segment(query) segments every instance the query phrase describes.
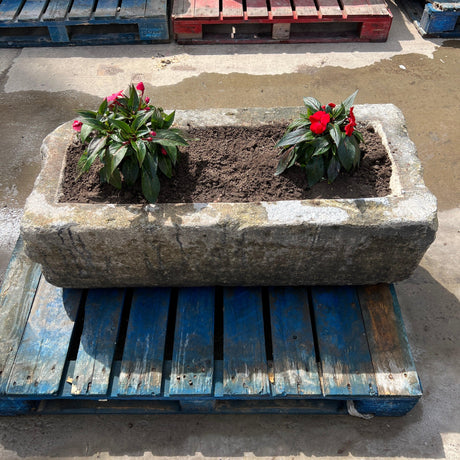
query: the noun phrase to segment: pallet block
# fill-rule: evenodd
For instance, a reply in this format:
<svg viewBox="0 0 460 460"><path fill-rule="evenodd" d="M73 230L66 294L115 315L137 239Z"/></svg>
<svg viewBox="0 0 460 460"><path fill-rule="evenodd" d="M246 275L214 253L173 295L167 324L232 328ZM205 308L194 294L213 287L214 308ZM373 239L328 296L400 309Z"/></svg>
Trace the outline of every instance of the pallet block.
<svg viewBox="0 0 460 460"><path fill-rule="evenodd" d="M410 351L394 289L387 285L360 287L259 287L207 288L61 289L50 284L41 276L40 268L26 257L19 242L11 261L0 295L0 414L51 413L308 413L392 416L404 415L418 402L422 392Z"/></svg>
<svg viewBox="0 0 460 460"><path fill-rule="evenodd" d="M288 43L307 42L368 41L379 42L387 39L393 17L384 0L299 0L222 0L173 0L172 20L174 35L178 42L199 44L212 43L261 43L284 42Z"/></svg>
<svg viewBox="0 0 460 460"><path fill-rule="evenodd" d="M0 0L0 46L5 47L68 45L114 44L144 42L169 41L169 35L166 0L122 0L121 4L114 0L100 0L96 2L92 0Z"/></svg>

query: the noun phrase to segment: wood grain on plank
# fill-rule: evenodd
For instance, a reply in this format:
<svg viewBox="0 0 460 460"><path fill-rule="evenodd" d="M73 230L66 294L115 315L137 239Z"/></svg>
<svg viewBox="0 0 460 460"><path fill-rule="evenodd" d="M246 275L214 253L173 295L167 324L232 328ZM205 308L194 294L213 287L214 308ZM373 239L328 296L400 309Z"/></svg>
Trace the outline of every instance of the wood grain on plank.
<svg viewBox="0 0 460 460"><path fill-rule="evenodd" d="M0 22L8 22L13 20L18 12L20 11L23 4L25 0L3 0L0 4Z"/></svg>
<svg viewBox="0 0 460 460"><path fill-rule="evenodd" d="M43 15L42 19L46 21L59 20L63 20L66 16L69 8L71 4L71 0L50 0L45 12Z"/></svg>
<svg viewBox="0 0 460 460"><path fill-rule="evenodd" d="M169 390L170 396L185 395L211 395L213 382L214 356L214 314L215 292L214 288L206 288L183 288L179 289L171 376Z"/></svg>
<svg viewBox="0 0 460 460"><path fill-rule="evenodd" d="M23 241L19 239L14 250L6 272L0 293L0 394L5 393L9 377L20 342L23 335L41 274L41 270L39 265L31 261L25 254L23 248Z"/></svg>
<svg viewBox="0 0 460 460"><path fill-rule="evenodd" d="M393 296L389 286L381 283L380 285L360 287L358 291L370 349L375 371L378 391L379 395L396 396L421 396L421 387L411 354L396 296Z"/></svg>
<svg viewBox="0 0 460 460"><path fill-rule="evenodd" d="M118 0L98 0L94 15L95 18L113 18L116 16L118 4Z"/></svg>
<svg viewBox="0 0 460 460"><path fill-rule="evenodd" d="M194 11L194 17L199 18L218 18L220 14L219 5L219 0L195 0Z"/></svg>
<svg viewBox="0 0 460 460"><path fill-rule="evenodd" d="M270 0L271 10L273 17L292 17L293 13L291 5L290 0Z"/></svg>
<svg viewBox="0 0 460 460"><path fill-rule="evenodd" d="M224 364L223 391L224 395L270 395L270 389L267 371L268 369L265 345L263 312L261 288L224 288Z"/></svg>
<svg viewBox="0 0 460 460"><path fill-rule="evenodd" d="M287 288L269 288L271 328L273 351L273 382L274 394L291 396L304 395L321 395L321 390L314 348L314 342L309 311L307 289L303 287Z"/></svg>
<svg viewBox="0 0 460 460"><path fill-rule="evenodd" d="M268 18L268 12L266 0L246 0L246 9L248 17L249 18L253 18L257 17L264 18Z"/></svg>
<svg viewBox="0 0 460 460"><path fill-rule="evenodd" d="M318 17L319 13L315 4L314 0L294 0L295 10L297 17Z"/></svg>
<svg viewBox="0 0 460 460"><path fill-rule="evenodd" d="M28 321L14 364L9 380L7 393L23 395L52 395L58 393L76 318L82 295L82 291L77 289L64 289L53 286L42 278L38 287Z"/></svg>
<svg viewBox="0 0 460 460"><path fill-rule="evenodd" d="M321 12L322 16L342 16L342 11L339 4L336 0L317 0L320 12Z"/></svg>
<svg viewBox="0 0 460 460"><path fill-rule="evenodd" d="M377 390L373 367L368 345L357 293L355 288L350 286L335 287L312 287L312 295L319 351L321 359L323 391L326 396L332 395L371 396L375 395Z"/></svg>
<svg viewBox="0 0 460 460"><path fill-rule="evenodd" d="M146 0L145 11L145 17L148 18L152 17L167 18L167 0Z"/></svg>
<svg viewBox="0 0 460 460"><path fill-rule="evenodd" d="M27 0L18 16L18 21L38 21L46 5L47 0Z"/></svg>
<svg viewBox="0 0 460 460"><path fill-rule="evenodd" d="M72 395L107 395L109 381L118 333L125 294L125 289L91 289L86 300L84 323L73 379L72 390Z"/></svg>
<svg viewBox="0 0 460 460"><path fill-rule="evenodd" d="M94 5L97 0L74 0L71 8L68 14L68 19L89 19L93 11Z"/></svg>
<svg viewBox="0 0 460 460"><path fill-rule="evenodd" d="M242 18L243 16L243 1L241 0L222 0L222 10L223 18Z"/></svg>
<svg viewBox="0 0 460 460"><path fill-rule="evenodd" d="M122 0L119 13L119 17L124 18L142 18L145 16L146 4L146 0Z"/></svg>
<svg viewBox="0 0 460 460"><path fill-rule="evenodd" d="M130 396L159 395L161 390L167 324L171 293L171 288L138 288L134 290L131 307L118 386L118 394Z"/></svg>

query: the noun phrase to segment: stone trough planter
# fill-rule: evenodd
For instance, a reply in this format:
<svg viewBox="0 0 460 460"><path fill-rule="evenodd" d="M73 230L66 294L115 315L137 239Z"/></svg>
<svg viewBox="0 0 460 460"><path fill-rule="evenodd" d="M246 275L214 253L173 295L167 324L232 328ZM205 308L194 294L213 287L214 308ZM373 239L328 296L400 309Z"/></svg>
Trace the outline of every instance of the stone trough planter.
<svg viewBox="0 0 460 460"><path fill-rule="evenodd" d="M435 198L424 185L421 168L414 145L409 139L402 113L393 105L360 105L354 109L358 120L370 122L381 136L392 160L391 195L382 198L338 199L242 203L163 204L155 205L75 204L59 203L60 181L64 167L66 149L73 135L70 122L59 127L45 139L42 148L43 168L26 203L21 230L28 256L42 265L43 272L48 281L58 286L71 287L230 285L262 285L369 284L399 281L410 276L434 238L437 227ZM177 112L176 119L183 125L255 125L277 120L289 121L299 113L300 108L279 109L238 109Z"/></svg>

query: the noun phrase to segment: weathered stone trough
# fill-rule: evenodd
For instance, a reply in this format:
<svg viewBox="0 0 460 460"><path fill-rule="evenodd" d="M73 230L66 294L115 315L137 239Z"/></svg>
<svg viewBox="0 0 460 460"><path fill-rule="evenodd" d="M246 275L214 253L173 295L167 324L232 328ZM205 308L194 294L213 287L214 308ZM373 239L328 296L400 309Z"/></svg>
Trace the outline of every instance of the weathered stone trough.
<svg viewBox="0 0 460 460"><path fill-rule="evenodd" d="M65 153L73 135L70 122L59 127L45 139L42 148L43 168L26 203L21 230L28 256L42 265L43 272L48 281L58 286L71 287L230 285L262 285L369 284L399 281L410 276L434 238L437 227L436 199L424 185L421 166L413 143L409 140L402 113L394 105L362 105L355 108L357 120L370 122L381 136L392 161L391 195L382 198L334 199L271 202L133 205L59 203L60 183L65 163ZM278 109L238 109L177 112L176 118L182 126L225 125L254 125L283 120L290 121L300 112L300 108Z"/></svg>

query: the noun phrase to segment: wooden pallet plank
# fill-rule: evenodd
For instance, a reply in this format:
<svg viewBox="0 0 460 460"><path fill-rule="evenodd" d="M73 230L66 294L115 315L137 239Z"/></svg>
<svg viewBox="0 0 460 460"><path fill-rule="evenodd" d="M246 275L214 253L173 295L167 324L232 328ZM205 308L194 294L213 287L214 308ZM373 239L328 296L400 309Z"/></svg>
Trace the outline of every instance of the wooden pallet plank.
<svg viewBox="0 0 460 460"><path fill-rule="evenodd" d="M267 18L268 16L268 12L266 0L246 0L246 9L248 17L249 18L257 18L255 17L263 18Z"/></svg>
<svg viewBox="0 0 460 460"><path fill-rule="evenodd" d="M370 14L373 16L378 16L376 15L384 16L388 16L390 15L387 4L385 0L368 0L368 2L371 8L371 10Z"/></svg>
<svg viewBox="0 0 460 460"><path fill-rule="evenodd" d="M179 290L171 376L169 390L170 396L189 395L211 395L213 382L214 354L214 312L215 292L214 288L183 288Z"/></svg>
<svg viewBox="0 0 460 460"><path fill-rule="evenodd" d="M26 1L18 17L18 21L38 21L46 5L47 0L26 0Z"/></svg>
<svg viewBox="0 0 460 460"><path fill-rule="evenodd" d="M122 0L120 8L119 17L124 18L143 18L145 14L146 0Z"/></svg>
<svg viewBox="0 0 460 460"><path fill-rule="evenodd" d="M322 16L337 17L342 17L342 11L337 0L317 0L319 10Z"/></svg>
<svg viewBox="0 0 460 460"><path fill-rule="evenodd" d="M39 265L31 261L24 253L22 239L19 239L16 245L6 272L0 293L0 394L4 394L7 386L9 377L26 325L29 314L41 274L41 270Z"/></svg>
<svg viewBox="0 0 460 460"><path fill-rule="evenodd" d="M321 388L315 354L313 336L309 310L307 289L303 287L289 288L278 287L269 289L271 326L273 354L273 383L274 394L291 396L306 395L321 395Z"/></svg>
<svg viewBox="0 0 460 460"><path fill-rule="evenodd" d="M219 0L195 0L194 11L194 18L218 18L220 14L219 5Z"/></svg>
<svg viewBox="0 0 460 460"><path fill-rule="evenodd" d="M377 389L380 396L420 396L422 393L420 384L410 350L396 295L391 292L390 286L383 284L371 286L365 286L358 289L359 297L367 334L368 341L376 376Z"/></svg>
<svg viewBox="0 0 460 460"><path fill-rule="evenodd" d="M224 288L224 363L223 388L224 395L239 396L243 395L260 396L271 394L267 372L267 362L265 346L263 311L261 288Z"/></svg>
<svg viewBox="0 0 460 460"><path fill-rule="evenodd" d="M271 12L272 16L275 17L292 17L293 13L291 5L290 0L270 0Z"/></svg>
<svg viewBox="0 0 460 460"><path fill-rule="evenodd" d="M224 19L231 18L243 18L243 4L242 0L222 0L222 14Z"/></svg>
<svg viewBox="0 0 460 460"><path fill-rule="evenodd" d="M167 322L171 293L171 288L136 288L133 293L130 314L117 390L119 395L132 396L138 396L159 395L161 391Z"/></svg>
<svg viewBox="0 0 460 460"><path fill-rule="evenodd" d="M322 368L323 393L327 396L345 395L354 396L374 396L377 392L373 366L367 342L358 296L354 287L349 286L339 287L312 287L312 296L318 342Z"/></svg>
<svg viewBox="0 0 460 460"><path fill-rule="evenodd" d="M342 0L345 15L348 17L351 16L363 16L372 14L372 8L369 4L367 0Z"/></svg>
<svg viewBox="0 0 460 460"><path fill-rule="evenodd" d="M71 4L71 0L50 0L50 1L42 18L45 21L49 21L64 20Z"/></svg>
<svg viewBox="0 0 460 460"><path fill-rule="evenodd" d="M71 9L68 14L68 19L89 19L93 11L94 5L97 0L74 0Z"/></svg>
<svg viewBox="0 0 460 460"><path fill-rule="evenodd" d="M0 22L7 22L13 20L17 13L21 8L25 0L3 0L0 4Z"/></svg>
<svg viewBox="0 0 460 460"><path fill-rule="evenodd" d="M167 19L167 0L146 0L145 13L144 18L154 17L161 17Z"/></svg>
<svg viewBox="0 0 460 460"><path fill-rule="evenodd" d="M89 291L85 306L85 312L84 325L76 362L72 386L72 395L107 395L111 369L120 322L125 293L124 289L93 289Z"/></svg>
<svg viewBox="0 0 460 460"><path fill-rule="evenodd" d="M11 395L52 395L58 392L74 326L82 295L82 291L77 289L64 289L51 285L42 278L37 291L28 321L9 380L7 393Z"/></svg>
<svg viewBox="0 0 460 460"><path fill-rule="evenodd" d="M116 16L118 4L118 0L98 0L94 15L95 18L113 18Z"/></svg>
<svg viewBox="0 0 460 460"><path fill-rule="evenodd" d="M172 18L175 19L194 18L194 8L195 0L174 0L172 14Z"/></svg>
<svg viewBox="0 0 460 460"><path fill-rule="evenodd" d="M293 0L295 7L295 12L297 17L318 17L319 13L315 4L314 0Z"/></svg>

